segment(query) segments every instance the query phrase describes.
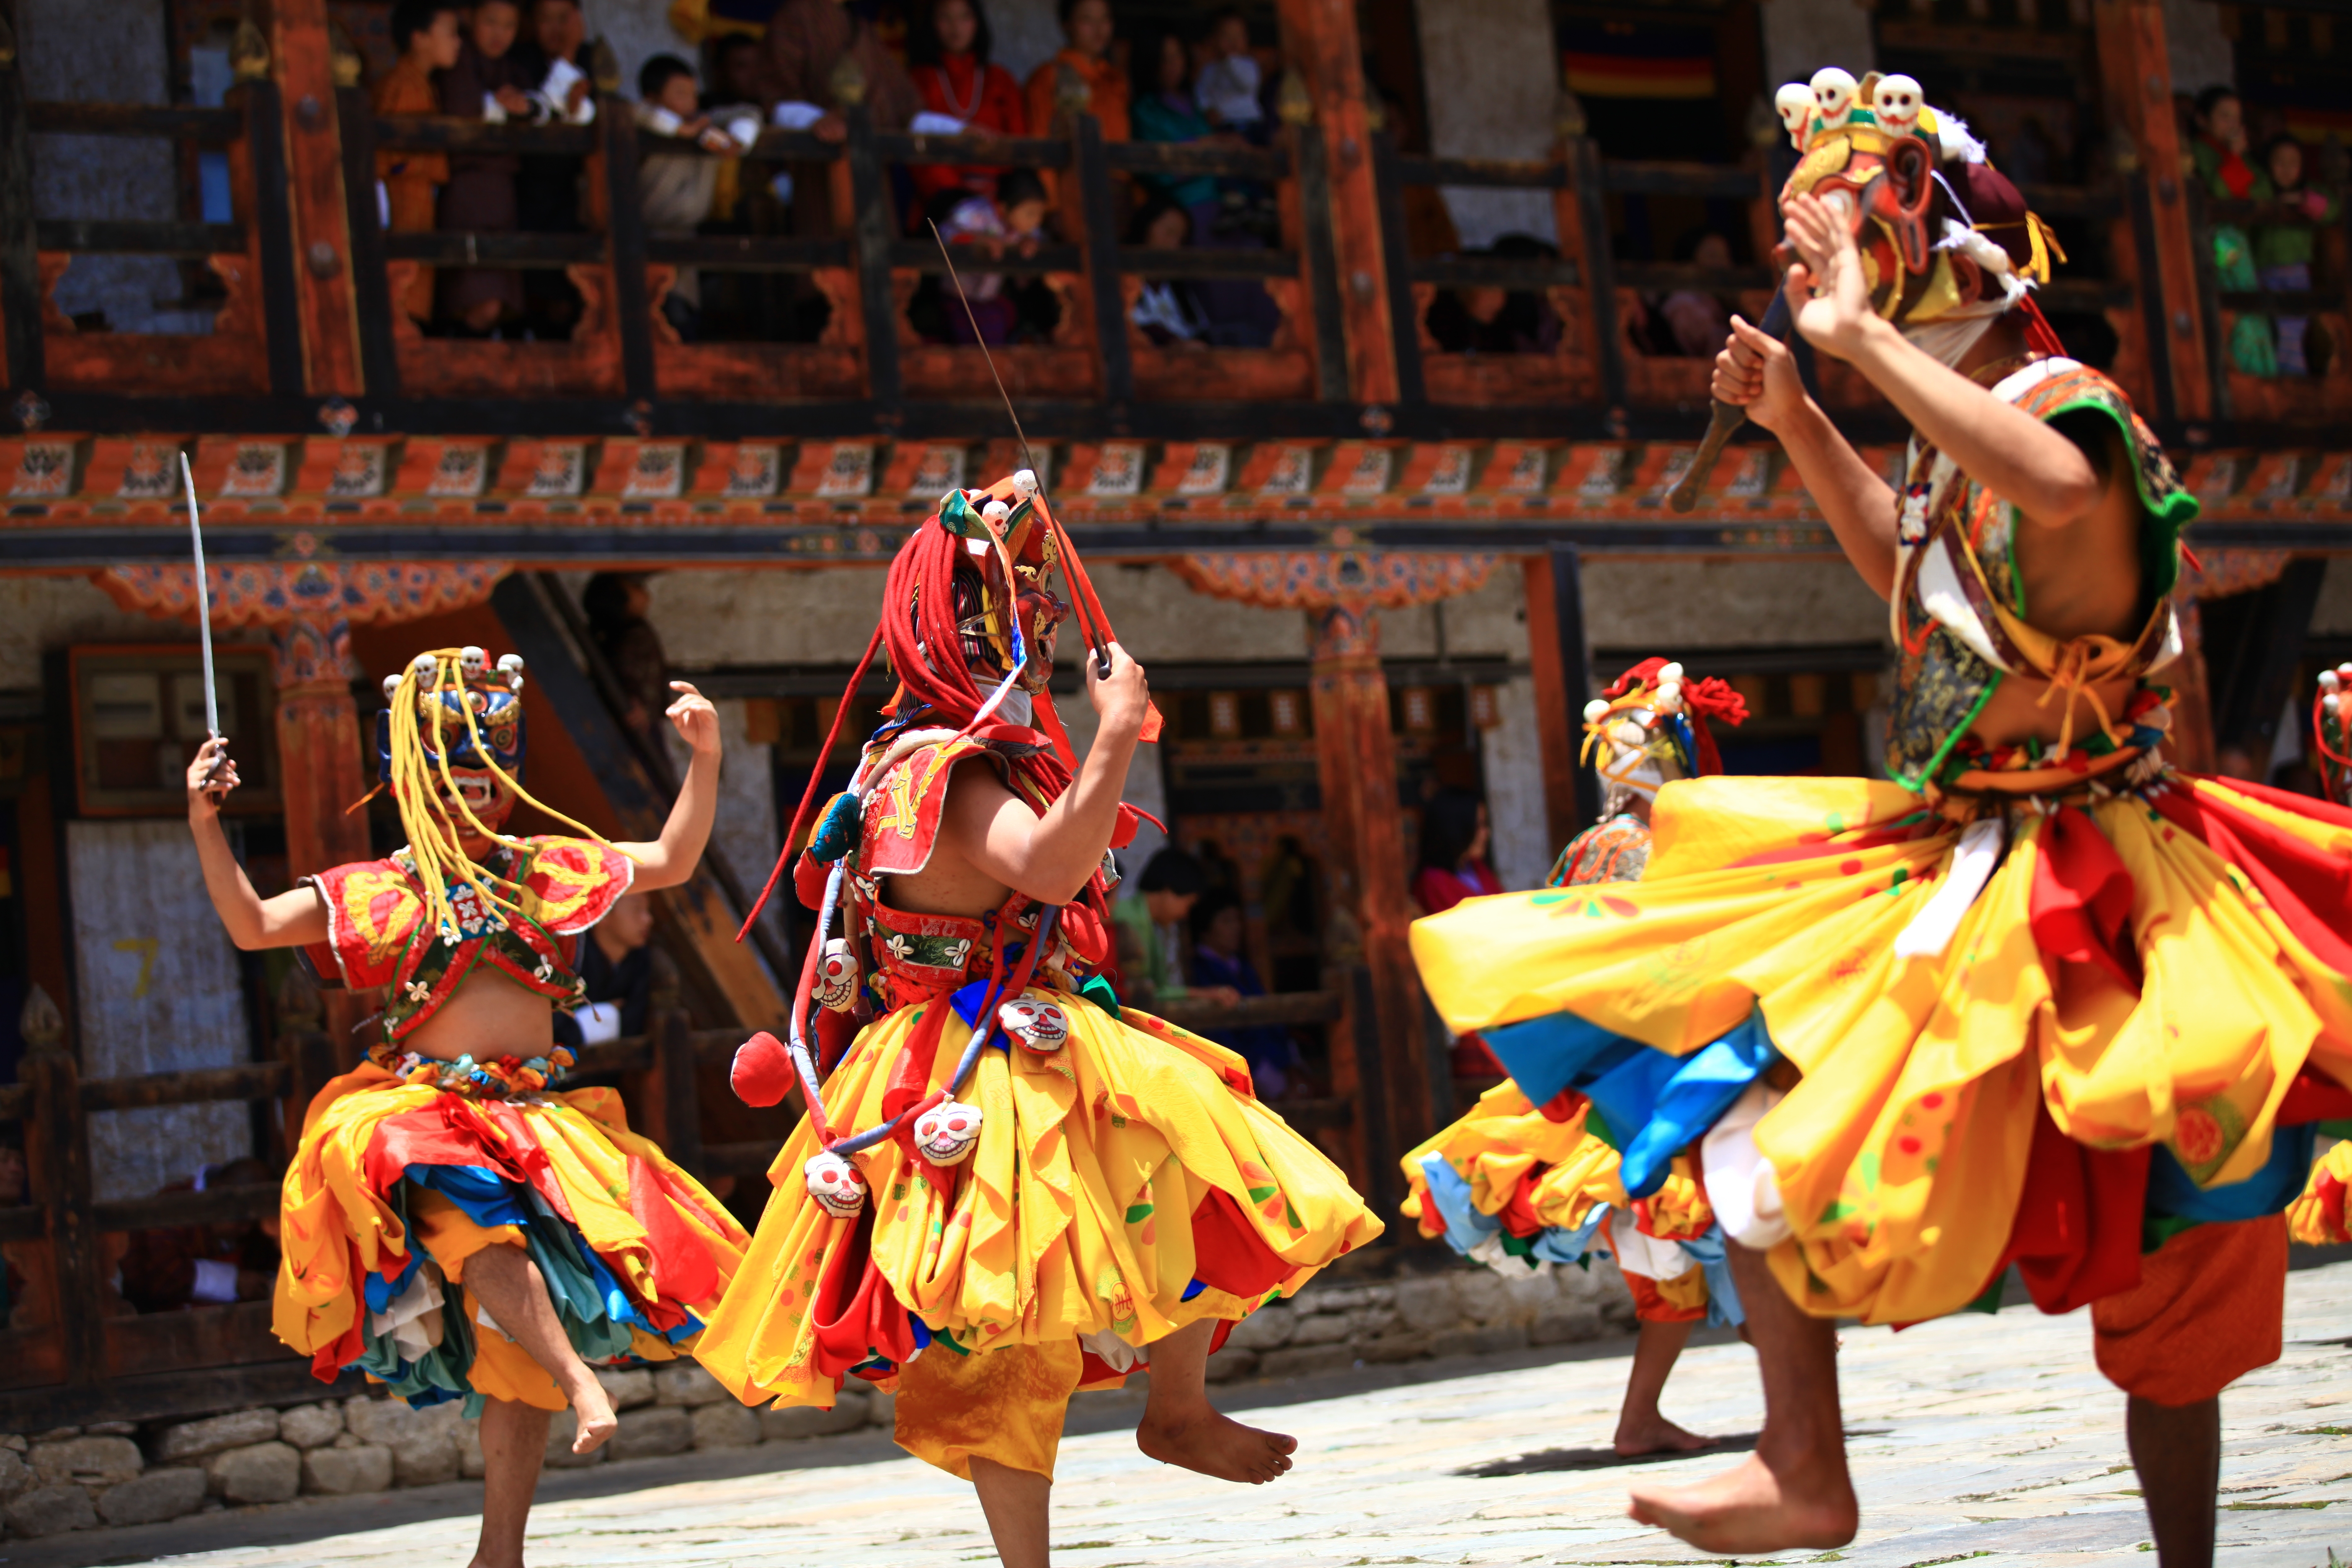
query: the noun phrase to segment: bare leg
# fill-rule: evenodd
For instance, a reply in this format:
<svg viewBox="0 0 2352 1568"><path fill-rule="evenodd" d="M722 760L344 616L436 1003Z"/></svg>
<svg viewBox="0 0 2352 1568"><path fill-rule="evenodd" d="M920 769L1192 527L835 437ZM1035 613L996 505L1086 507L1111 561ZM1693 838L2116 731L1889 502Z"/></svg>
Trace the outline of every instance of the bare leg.
<svg viewBox="0 0 2352 1568"><path fill-rule="evenodd" d="M1790 1548L1842 1546L1852 1540L1859 1521L1843 1445L1833 1323L1806 1315L1788 1299L1760 1253L1731 1242L1727 1247L1736 1284L1752 1329L1764 1385L1767 1421L1754 1455L1734 1468L1691 1487L1639 1486L1632 1489L1631 1515L1709 1552L1746 1555Z"/></svg>
<svg viewBox="0 0 2352 1568"><path fill-rule="evenodd" d="M2127 1443L2151 1523L2160 1568L2210 1568L2214 1559L2216 1527L2215 1505L2221 1453L2220 1405L2218 1397L2182 1406L2168 1406L2134 1395L2127 1403Z"/></svg>
<svg viewBox="0 0 2352 1568"><path fill-rule="evenodd" d="M1664 1386L1695 1326L1694 1321L1644 1321L1641 1323L1628 1385L1613 1442L1615 1453L1629 1458L1655 1453L1686 1452L1708 1447L1712 1439L1690 1432L1664 1417L1658 1405Z"/></svg>
<svg viewBox="0 0 2352 1568"><path fill-rule="evenodd" d="M1215 1411L1205 1392L1205 1363L1216 1323L1204 1318L1150 1345L1148 1406L1137 1432L1138 1447L1149 1457L1218 1479L1259 1485L1277 1478L1291 1468L1296 1438L1244 1426Z"/></svg>
<svg viewBox="0 0 2352 1568"><path fill-rule="evenodd" d="M481 1420L480 1437L485 1465L482 1527L471 1568L522 1568L525 1529L545 1450L550 1425L550 1413L519 1402L493 1399L487 1402Z"/></svg>
<svg viewBox="0 0 2352 1568"><path fill-rule="evenodd" d="M1049 1562L1048 1522L1051 1479L975 1457L971 1461L972 1477L1003 1568L1047 1568Z"/></svg>
<svg viewBox="0 0 2352 1568"><path fill-rule="evenodd" d="M485 1247L465 1262L464 1281L505 1332L551 1374L576 1414L577 1430L572 1451L584 1454L602 1445L616 1430L616 1416L601 1385L570 1344L558 1320L542 1277L521 1247L499 1245Z"/></svg>

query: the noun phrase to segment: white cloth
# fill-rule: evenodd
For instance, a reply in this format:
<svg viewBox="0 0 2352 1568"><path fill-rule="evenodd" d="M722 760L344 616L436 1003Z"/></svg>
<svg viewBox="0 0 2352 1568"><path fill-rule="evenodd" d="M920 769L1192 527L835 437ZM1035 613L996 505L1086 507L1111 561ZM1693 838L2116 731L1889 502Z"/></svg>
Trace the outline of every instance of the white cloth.
<svg viewBox="0 0 2352 1568"><path fill-rule="evenodd" d="M550 118L567 119L576 124L588 124L595 119L595 100L593 92L583 96L576 109L567 113L566 102L574 85L586 79L585 74L567 59L558 58L551 63L548 73L536 95L544 104Z"/></svg>
<svg viewBox="0 0 2352 1568"><path fill-rule="evenodd" d="M1139 1365L1149 1366L1149 1348L1133 1346L1110 1330L1078 1336L1081 1349L1092 1352L1115 1373L1123 1373Z"/></svg>
<svg viewBox="0 0 2352 1568"><path fill-rule="evenodd" d="M1703 1179L1708 1200L1727 1236L1744 1246L1761 1250L1792 1235L1784 1213L1774 1168L1755 1146L1753 1129L1783 1096L1759 1081L1752 1083L1702 1140Z"/></svg>
<svg viewBox="0 0 2352 1568"><path fill-rule="evenodd" d="M236 1269L234 1265L215 1259L196 1259L194 1264L195 1279L191 1292L191 1300L213 1304L233 1303L236 1299Z"/></svg>
<svg viewBox="0 0 2352 1568"><path fill-rule="evenodd" d="M600 1045L618 1039L621 1035L621 1007L616 1002L591 1002L572 1010L572 1015L580 1030L585 1045Z"/></svg>
<svg viewBox="0 0 2352 1568"><path fill-rule="evenodd" d="M805 132L824 116L826 111L823 107L804 100L782 100L774 105L771 116L773 126L790 132Z"/></svg>
<svg viewBox="0 0 2352 1568"><path fill-rule="evenodd" d="M1655 1280L1671 1280L1685 1275L1696 1263L1677 1242L1654 1237L1638 1230L1632 1209L1619 1209L1611 1215L1611 1234L1621 1269Z"/></svg>
<svg viewBox="0 0 2352 1568"><path fill-rule="evenodd" d="M415 1361L442 1341L443 1277L434 1262L422 1262L404 1291L390 1301L384 1310L370 1313L370 1330L378 1339L393 1339L404 1360Z"/></svg>
<svg viewBox="0 0 2352 1568"><path fill-rule="evenodd" d="M926 110L916 114L909 122L908 128L911 133L921 135L961 135L967 130L967 121L946 114Z"/></svg>
<svg viewBox="0 0 2352 1568"><path fill-rule="evenodd" d="M1195 101L1202 110L1228 125L1252 124L1264 117L1258 97L1263 79L1255 58L1244 54L1211 62L1200 70L1195 84Z"/></svg>
<svg viewBox="0 0 2352 1568"><path fill-rule="evenodd" d="M1973 822L1963 831L1943 882L1925 902L1898 936L1893 949L1895 958L1940 957L1948 946L1963 916L1978 899L2000 862L2006 845L2006 816L1998 815Z"/></svg>

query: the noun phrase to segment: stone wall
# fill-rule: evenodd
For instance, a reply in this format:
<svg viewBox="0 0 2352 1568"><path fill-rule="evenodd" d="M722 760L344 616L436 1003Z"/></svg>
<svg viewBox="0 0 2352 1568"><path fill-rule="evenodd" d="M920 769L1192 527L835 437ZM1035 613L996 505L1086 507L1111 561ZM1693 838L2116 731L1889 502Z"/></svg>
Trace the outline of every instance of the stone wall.
<svg viewBox="0 0 2352 1568"><path fill-rule="evenodd" d="M460 1401L416 1411L377 1392L343 1400L243 1410L191 1420L106 1423L27 1435L0 1435L0 1532L10 1539L162 1521L202 1511L290 1501L299 1497L358 1495L481 1477L478 1422L464 1419ZM1243 1321L1208 1367L1211 1381L1229 1384L1591 1340L1632 1329L1632 1305L1612 1264L1599 1260L1591 1270L1556 1269L1516 1280L1463 1267L1386 1279L1320 1279L1295 1300L1276 1301ZM571 1468L684 1453L807 1440L892 1424L894 1400L852 1380L832 1411L751 1409L738 1403L696 1363L599 1373L621 1415L617 1435L587 1457L569 1451L574 1426L568 1411L552 1421L545 1459L549 1468Z"/></svg>

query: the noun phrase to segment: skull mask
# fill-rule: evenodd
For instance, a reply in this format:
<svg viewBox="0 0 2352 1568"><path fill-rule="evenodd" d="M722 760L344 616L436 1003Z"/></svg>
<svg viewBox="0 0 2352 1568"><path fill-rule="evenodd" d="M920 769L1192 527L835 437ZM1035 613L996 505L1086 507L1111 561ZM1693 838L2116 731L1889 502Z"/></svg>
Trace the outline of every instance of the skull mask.
<svg viewBox="0 0 2352 1568"><path fill-rule="evenodd" d="M1032 1052L1042 1055L1058 1051L1066 1041L1070 1031L1067 1016L1058 1005L1037 997L1026 996L1002 1005L998 1016L1001 1026Z"/></svg>
<svg viewBox="0 0 2352 1568"><path fill-rule="evenodd" d="M976 1107L950 1099L924 1113L916 1120L914 1133L916 1146L932 1165L943 1167L958 1164L970 1156L980 1135L983 1113Z"/></svg>
<svg viewBox="0 0 2352 1568"><path fill-rule="evenodd" d="M856 1165L841 1154L822 1151L804 1163L804 1178L807 1193L830 1215L837 1218L854 1217L863 1207L867 1193L867 1183Z"/></svg>

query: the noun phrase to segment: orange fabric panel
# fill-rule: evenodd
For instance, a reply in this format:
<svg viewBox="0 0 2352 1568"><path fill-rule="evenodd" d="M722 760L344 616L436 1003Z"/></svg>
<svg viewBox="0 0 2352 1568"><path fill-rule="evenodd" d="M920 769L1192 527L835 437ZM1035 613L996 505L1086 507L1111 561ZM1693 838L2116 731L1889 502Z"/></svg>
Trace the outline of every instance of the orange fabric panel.
<svg viewBox="0 0 2352 1568"><path fill-rule="evenodd" d="M896 1410L896 1441L913 1456L969 1480L972 1457L1052 1479L1067 1402L1080 1382L1082 1355L1076 1339L1063 1339L1042 1343L1001 1345L986 1352L963 1355L936 1343L900 1369Z"/></svg>
<svg viewBox="0 0 2352 1568"><path fill-rule="evenodd" d="M2287 1268L2287 1235L2283 1215L2240 1221L2204 1224L2177 1235L2142 1259L2142 1281L2137 1289L2100 1299L2091 1304L2096 1359L2103 1374L2126 1393L2169 1407L2195 1404L2213 1397L2242 1374L2276 1361L2282 1352L2284 1275Z"/></svg>

